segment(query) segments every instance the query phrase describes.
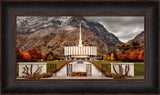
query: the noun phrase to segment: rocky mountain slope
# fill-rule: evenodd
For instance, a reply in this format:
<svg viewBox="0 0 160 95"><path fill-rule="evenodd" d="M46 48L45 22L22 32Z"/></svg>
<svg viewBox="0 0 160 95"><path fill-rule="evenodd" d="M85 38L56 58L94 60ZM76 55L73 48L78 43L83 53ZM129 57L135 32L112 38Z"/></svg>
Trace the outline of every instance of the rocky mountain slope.
<svg viewBox="0 0 160 95"><path fill-rule="evenodd" d="M18 17L17 20L17 28L16 33L17 31L16 40L16 47L17 47L23 51L27 51L28 49L35 48L42 52L44 54L48 53L50 51L57 53L63 53L63 50L64 46L71 46L78 45L79 27L80 22L82 25L82 41L83 45L87 46L89 45L93 46L97 46L99 54L100 53L105 53L116 45L121 43L117 37L111 33L108 32L101 24L97 22L93 22L89 21L83 17Z"/></svg>
<svg viewBox="0 0 160 95"><path fill-rule="evenodd" d="M144 45L144 31L142 31L142 32L138 34L135 38L129 41L129 43L135 42L139 42L141 44L139 45Z"/></svg>

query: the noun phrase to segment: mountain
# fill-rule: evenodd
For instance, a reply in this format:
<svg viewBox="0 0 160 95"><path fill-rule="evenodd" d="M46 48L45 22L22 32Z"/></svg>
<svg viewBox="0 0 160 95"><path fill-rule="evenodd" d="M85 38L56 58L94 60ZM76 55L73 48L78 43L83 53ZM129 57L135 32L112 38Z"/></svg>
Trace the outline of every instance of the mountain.
<svg viewBox="0 0 160 95"><path fill-rule="evenodd" d="M17 26L16 33L17 31L16 40L16 47L22 50L23 51L27 51L28 49L35 48L42 52L44 54L49 53L47 52L52 51L56 53L63 53L63 50L64 46L71 46L78 45L79 35L79 25L81 22L82 30L82 41L83 45L87 46L89 45L93 46L97 46L99 54L100 53L106 53L107 51L112 49L117 44L121 44L122 42L113 34L107 31L104 27L104 26L97 22L89 21L84 17L80 17L76 16L72 17L73 16L61 17L40 17L36 16L38 17L17 17Z"/></svg>
<svg viewBox="0 0 160 95"><path fill-rule="evenodd" d="M129 43L135 42L139 42L141 44L139 45L144 45L144 31L142 31L142 32L138 34L135 38L129 41Z"/></svg>

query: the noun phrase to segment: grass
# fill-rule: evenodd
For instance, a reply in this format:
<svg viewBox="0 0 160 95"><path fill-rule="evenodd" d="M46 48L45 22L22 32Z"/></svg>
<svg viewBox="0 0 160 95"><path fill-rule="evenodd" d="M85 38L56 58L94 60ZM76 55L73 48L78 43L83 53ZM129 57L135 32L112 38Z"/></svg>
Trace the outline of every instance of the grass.
<svg viewBox="0 0 160 95"><path fill-rule="evenodd" d="M56 64L57 65L63 62L64 61L46 61L48 65L49 64Z"/></svg>
<svg viewBox="0 0 160 95"><path fill-rule="evenodd" d="M139 76L144 75L144 65L140 64L135 64L134 67L135 76L138 76L141 75Z"/></svg>
<svg viewBox="0 0 160 95"><path fill-rule="evenodd" d="M135 77L144 77L144 65L142 64L134 64L134 69ZM96 63L102 64L100 65L105 64L109 64L107 66L107 70L110 71L111 71L111 67L110 63L127 63L125 62L111 61L99 61Z"/></svg>
<svg viewBox="0 0 160 95"><path fill-rule="evenodd" d="M16 76L19 76L19 64L16 64Z"/></svg>
<svg viewBox="0 0 160 95"><path fill-rule="evenodd" d="M128 79L144 79L144 75L137 75L133 77L125 77Z"/></svg>
<svg viewBox="0 0 160 95"><path fill-rule="evenodd" d="M63 61L46 61L47 63L47 72L48 72L53 68L61 63L63 63Z"/></svg>

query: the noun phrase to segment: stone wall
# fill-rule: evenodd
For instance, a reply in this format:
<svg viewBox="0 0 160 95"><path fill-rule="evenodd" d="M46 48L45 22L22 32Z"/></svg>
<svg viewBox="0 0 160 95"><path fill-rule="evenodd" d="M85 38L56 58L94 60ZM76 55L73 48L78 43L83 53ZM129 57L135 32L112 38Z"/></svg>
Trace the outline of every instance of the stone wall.
<svg viewBox="0 0 160 95"><path fill-rule="evenodd" d="M47 63L41 62L18 62L19 66L19 77L31 75L29 74L37 74L46 73L47 71Z"/></svg>
<svg viewBox="0 0 160 95"><path fill-rule="evenodd" d="M119 74L130 76L134 76L134 63L111 63L111 73L116 73L117 72Z"/></svg>

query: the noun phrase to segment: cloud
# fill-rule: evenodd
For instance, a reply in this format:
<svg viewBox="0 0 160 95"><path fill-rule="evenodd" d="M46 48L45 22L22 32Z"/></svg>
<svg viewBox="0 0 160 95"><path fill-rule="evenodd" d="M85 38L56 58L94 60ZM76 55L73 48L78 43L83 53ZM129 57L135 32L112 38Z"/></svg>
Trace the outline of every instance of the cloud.
<svg viewBox="0 0 160 95"><path fill-rule="evenodd" d="M95 17L85 17L87 20L92 21L96 21L102 24L107 30L115 35L123 42L127 42L132 39L137 35L143 31L144 31L144 16L111 16L113 17L109 16L97 17L93 16Z"/></svg>

